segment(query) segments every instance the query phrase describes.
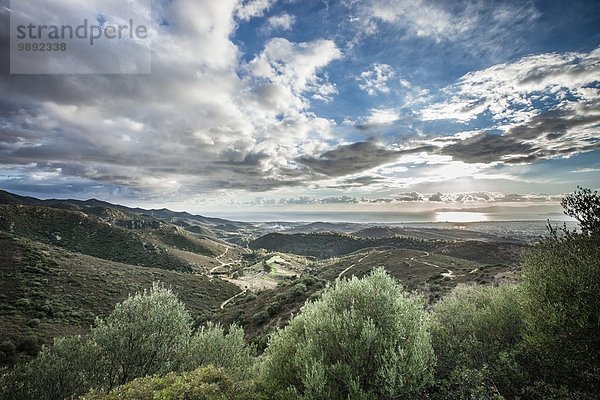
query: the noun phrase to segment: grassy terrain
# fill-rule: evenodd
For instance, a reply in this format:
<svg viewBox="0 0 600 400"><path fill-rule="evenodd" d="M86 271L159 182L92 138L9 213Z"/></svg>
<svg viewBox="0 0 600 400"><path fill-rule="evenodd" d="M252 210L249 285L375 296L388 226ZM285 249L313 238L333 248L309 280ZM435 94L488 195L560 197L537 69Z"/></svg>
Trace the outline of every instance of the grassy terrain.
<svg viewBox="0 0 600 400"><path fill-rule="evenodd" d="M297 315L307 300L317 298L327 282L317 277L306 274L300 278L281 281L275 288L246 293L235 299L225 307L206 316L207 319L217 320L225 325L235 323L244 327L247 337L262 349L266 346L268 335L277 329L286 325L293 315Z"/></svg>
<svg viewBox="0 0 600 400"><path fill-rule="evenodd" d="M369 274L374 268L383 267L409 290L415 290L421 293L432 303L438 300L460 283L492 284L505 280L511 280L515 278L516 264L489 264L422 250L406 249L387 247L379 247L360 250L340 257L313 261L304 258L304 265L298 263L295 269L297 276L274 276L279 282L276 286L246 293L238 297L211 316L227 325L234 322L243 326L249 338L254 341L261 347L265 345L267 336L277 328L285 325L292 317L298 313L307 300L317 298L325 286L339 278L345 279L353 276L362 277ZM266 253L262 263L268 267L278 259L277 253Z"/></svg>
<svg viewBox="0 0 600 400"><path fill-rule="evenodd" d="M290 234L272 233L265 235L250 243L250 248L256 249L261 248L271 251L285 252L323 259L342 256L364 249L383 247L428 251L486 264L511 264L518 263L521 253L527 246L521 243L497 241L492 242L477 240L427 240L414 238L389 236L377 237L360 237L349 235L329 232L327 233L303 234Z"/></svg>
<svg viewBox="0 0 600 400"><path fill-rule="evenodd" d="M44 207L14 206L0 205L0 230L22 237L52 245L59 246L72 251L109 260L150 267L159 267L172 270L191 271L190 266L168 253L165 248L145 241L138 232L111 225L100 218L75 211L55 209Z"/></svg>
<svg viewBox="0 0 600 400"><path fill-rule="evenodd" d="M288 322L308 300L317 298L325 286L339 278L362 277L381 265L408 289L420 291L433 303L459 283L474 282L485 284L514 279L515 268L526 245L489 236L479 237L475 232L429 229L419 230L379 227L365 229L355 234L327 232L323 233L265 234L259 227L162 210L130 209L97 201L44 201L7 195L0 192L0 241L0 343L9 339L17 344L22 355L33 354L41 342L49 342L52 337L85 332L97 316L105 315L129 294L149 287L153 281L161 281L172 286L194 316L198 325L210 319L227 325L235 322L243 326L250 338L264 348L268 335ZM249 249L234 245L249 242ZM314 224L313 229L326 228L321 224Z"/></svg>
<svg viewBox="0 0 600 400"><path fill-rule="evenodd" d="M62 248L0 233L0 269L2 277L0 284L0 342L11 339L22 353L33 352L41 342L49 342L52 337L88 331L96 316L104 316L112 310L115 304L123 300L130 294L150 287L152 282L160 281L173 288L195 318L212 310L216 310L222 302L240 291L236 286L216 278L149 267L139 267L105 260L72 252Z"/></svg>
<svg viewBox="0 0 600 400"><path fill-rule="evenodd" d="M324 259L348 254L363 249L384 246L390 246L400 248L425 250L429 250L435 247L436 243L432 241L426 241L415 239L398 237L376 238L361 238L349 235L337 233L327 232L328 233L292 234L270 233L259 238L250 243L249 248L256 249L262 248L271 251L283 252Z"/></svg>
<svg viewBox="0 0 600 400"><path fill-rule="evenodd" d="M157 220L135 219L126 220L126 215L119 215L120 224L136 226L130 229L114 225L112 217L106 220L98 216L76 211L44 207L0 205L0 230L22 237L61 247L76 252L108 260L143 266L190 272L193 268L187 260L176 256L170 249L184 250L213 258L225 248L219 243L209 239L196 236L169 224L164 224ZM110 210L109 216L114 217L115 210ZM106 210L102 215L107 216ZM98 213L98 209L93 209Z"/></svg>

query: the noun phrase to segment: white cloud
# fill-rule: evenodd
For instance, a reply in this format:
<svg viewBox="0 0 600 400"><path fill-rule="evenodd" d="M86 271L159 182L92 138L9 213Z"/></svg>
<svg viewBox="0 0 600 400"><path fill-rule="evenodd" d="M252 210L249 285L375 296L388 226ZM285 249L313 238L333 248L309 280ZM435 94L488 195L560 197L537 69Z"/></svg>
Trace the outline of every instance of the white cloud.
<svg viewBox="0 0 600 400"><path fill-rule="evenodd" d="M236 11L236 16L240 19L244 21L249 20L254 17L262 17L267 10L277 1L275 0L242 0L239 5Z"/></svg>
<svg viewBox="0 0 600 400"><path fill-rule="evenodd" d="M366 119L365 123L369 125L376 125L389 124L394 122L398 120L400 116L396 110L388 108L380 109L375 108L370 110L370 115Z"/></svg>
<svg viewBox="0 0 600 400"><path fill-rule="evenodd" d="M333 41L317 40L307 43L295 43L282 39L271 39L252 63L244 64L238 48L231 38L237 26L236 18L261 14L271 2L249 2L240 7L237 1L174 2L162 4L155 10L160 18L169 22L167 26L152 26L154 53L151 76L33 76L29 81L0 78L0 89L6 96L17 99L19 112L0 128L0 156L3 166L25 165L44 159L43 173L49 167L53 174L37 174L36 178L56 182L62 179L95 181L102 185L116 185L130 189L132 193L143 192L147 198L166 196L180 197L193 193L237 189L260 191L293 184L304 177L292 161L307 149L314 148L329 135L334 122L323 118L308 110L311 98L328 100L337 90L320 71L332 61L342 56ZM23 176L32 174L28 169Z"/></svg>
<svg viewBox="0 0 600 400"><path fill-rule="evenodd" d="M327 102L331 101L333 99L333 95L337 94L338 92L336 85L332 83L326 82L317 86L314 93L311 97L316 100Z"/></svg>
<svg viewBox="0 0 600 400"><path fill-rule="evenodd" d="M292 15L286 13L282 13L274 16L269 17L267 23L270 30L290 30L296 21L296 17Z"/></svg>
<svg viewBox="0 0 600 400"><path fill-rule="evenodd" d="M294 94L299 94L314 88L319 83L318 70L343 56L332 40L319 40L307 43L293 43L283 38L275 38L268 41L264 50L249 63L249 67L254 76L266 79L273 83L278 84L290 89Z"/></svg>
<svg viewBox="0 0 600 400"><path fill-rule="evenodd" d="M490 112L494 120L509 123L523 122L540 113L540 109L533 102L546 101L569 103L567 99L573 97L579 102L587 102L598 98L599 90L590 85L600 80L600 48L587 53L567 53L563 54L549 53L524 57L513 63L495 65L487 69L469 73L459 79L457 83L444 89L444 93L449 99L431 106L423 110L422 115L424 120L447 119L455 119L461 121L470 121L485 112Z"/></svg>
<svg viewBox="0 0 600 400"><path fill-rule="evenodd" d="M467 3L460 13L454 14L442 6L443 3L435 3L423 0L408 1L400 0L372 0L370 3L370 12L373 17L387 23L403 23L408 28L410 32L417 36L431 37L438 40L445 37L452 37L463 32L473 29L478 21L478 7L477 3Z"/></svg>
<svg viewBox="0 0 600 400"><path fill-rule="evenodd" d="M391 65L374 63L369 70L364 71L356 78L359 83L359 87L369 95L374 96L379 93L389 93L390 89L387 85L388 81L395 77L395 73Z"/></svg>
<svg viewBox="0 0 600 400"><path fill-rule="evenodd" d="M389 34L390 29L403 37L422 38L438 43L444 42L461 47L462 51L480 58L495 60L517 50L523 43L520 39L541 16L532 0L509 0L501 3L491 0L472 1L468 0L446 1L418 0L411 1L401 0L366 0L364 1L348 1L344 3L352 12L351 23L357 27L356 37L349 42L349 48L353 48L366 36L371 36L383 31Z"/></svg>
<svg viewBox="0 0 600 400"><path fill-rule="evenodd" d="M395 108L371 108L368 115L362 116L356 119L353 119L349 117L345 117L342 122L342 126L350 126L362 128L370 128L392 124L400 119L401 117L400 113Z"/></svg>

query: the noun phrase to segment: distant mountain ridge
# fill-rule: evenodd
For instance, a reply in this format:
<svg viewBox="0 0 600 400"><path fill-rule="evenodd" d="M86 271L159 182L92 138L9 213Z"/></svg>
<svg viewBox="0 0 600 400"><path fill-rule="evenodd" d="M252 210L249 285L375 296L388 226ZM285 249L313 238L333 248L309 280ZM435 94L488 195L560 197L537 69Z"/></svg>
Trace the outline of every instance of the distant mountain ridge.
<svg viewBox="0 0 600 400"><path fill-rule="evenodd" d="M244 226L248 225L247 223L227 220L219 218L207 217L186 212L179 212L170 210L166 208L158 209L145 209L137 207L133 208L92 198L87 200L63 199L49 199L45 200L39 199L33 197L17 195L0 189L0 204L17 205L38 206L85 211L90 214L89 210L96 208L106 208L143 216L148 216L161 219L170 220L175 218L182 219L188 219L214 226Z"/></svg>
<svg viewBox="0 0 600 400"><path fill-rule="evenodd" d="M117 205L95 199L85 200L42 200L31 197L21 196L0 190L0 230L9 234L107 260L148 267L156 267L164 269L190 272L195 269L212 265L216 256L224 251L229 245L224 243L221 233L245 224L226 220L195 215L185 212L175 212L167 209L155 210L148 210Z"/></svg>

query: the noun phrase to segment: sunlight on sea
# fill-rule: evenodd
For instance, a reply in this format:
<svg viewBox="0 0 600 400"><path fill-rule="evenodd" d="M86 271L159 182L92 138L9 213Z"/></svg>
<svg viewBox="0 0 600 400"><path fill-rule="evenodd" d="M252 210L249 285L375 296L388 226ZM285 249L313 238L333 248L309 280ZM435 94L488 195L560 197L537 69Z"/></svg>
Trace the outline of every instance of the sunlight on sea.
<svg viewBox="0 0 600 400"><path fill-rule="evenodd" d="M487 213L471 212L437 212L435 216L435 222L449 222L453 223L470 222L484 222L489 220Z"/></svg>

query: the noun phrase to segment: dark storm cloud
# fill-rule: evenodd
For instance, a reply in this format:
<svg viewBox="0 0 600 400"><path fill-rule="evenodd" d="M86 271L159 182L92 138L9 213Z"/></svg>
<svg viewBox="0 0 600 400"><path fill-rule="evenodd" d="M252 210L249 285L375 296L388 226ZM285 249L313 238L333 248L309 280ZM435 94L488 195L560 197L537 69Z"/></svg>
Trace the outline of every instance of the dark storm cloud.
<svg viewBox="0 0 600 400"><path fill-rule="evenodd" d="M344 184L348 186L366 186L377 183L380 183L384 181L382 178L375 176L370 176L366 175L368 176L362 176L350 179L347 179L343 181L343 185Z"/></svg>
<svg viewBox="0 0 600 400"><path fill-rule="evenodd" d="M329 134L330 123L309 112L307 97L325 81L318 75L327 64L341 55L333 41L324 39L298 44L282 39L272 43L270 53L265 50L257 55L261 68L252 71L239 56L239 49L231 38L237 27L237 2L173 2L157 4L155 10L171 22L170 27L153 26L153 43L152 75L9 75L9 1L0 0L0 94L0 167L14 174L14 182L25 182L30 175L53 168L56 180L43 173L38 181L58 186L68 181L88 182L90 190L95 185L120 185L149 196L176 191L188 193L204 193L219 189L263 191L285 186L294 187L307 179L307 169L289 161L298 155L297 147ZM256 78L263 84L268 81L273 90L268 93L271 103L264 103L260 91L253 90ZM271 66L279 68L280 60L289 71L276 70L277 76L270 76ZM277 107L285 109L286 119L281 119Z"/></svg>
<svg viewBox="0 0 600 400"><path fill-rule="evenodd" d="M365 141L337 147L322 154L316 157L301 157L297 161L316 173L334 177L343 176L367 170L395 161L402 155L433 151L438 148L434 146L422 146L410 149L402 150L392 150L370 141Z"/></svg>
<svg viewBox="0 0 600 400"><path fill-rule="evenodd" d="M552 110L535 116L526 122L509 130L507 135L516 139L523 140L529 140L544 137L550 140L561 138L572 129L583 126L596 125L600 122L600 107L585 108L586 114L579 114L584 110ZM596 112L594 115L589 112Z"/></svg>
<svg viewBox="0 0 600 400"><path fill-rule="evenodd" d="M586 106L557 109L539 114L511 128L503 135L486 132L482 132L465 140L448 145L441 150L442 154L451 156L455 159L469 163L489 163L501 161L510 164L533 163L537 161L591 151L599 147L598 133L600 121L600 107L596 105Z"/></svg>
<svg viewBox="0 0 600 400"><path fill-rule="evenodd" d="M531 152L533 148L532 145L520 142L510 137L494 134L487 132L483 132L465 140L449 145L442 149L441 154L451 156L455 159L469 163L489 163L502 160L503 157L516 154L526 154Z"/></svg>

